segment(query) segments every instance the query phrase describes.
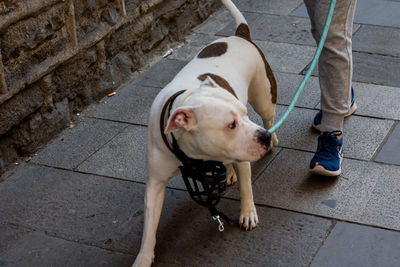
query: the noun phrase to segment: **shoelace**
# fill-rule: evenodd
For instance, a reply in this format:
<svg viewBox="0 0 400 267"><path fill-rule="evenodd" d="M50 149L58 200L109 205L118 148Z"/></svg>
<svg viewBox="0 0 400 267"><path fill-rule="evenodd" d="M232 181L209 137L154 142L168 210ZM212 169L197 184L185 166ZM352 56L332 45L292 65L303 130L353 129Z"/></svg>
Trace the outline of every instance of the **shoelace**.
<svg viewBox="0 0 400 267"><path fill-rule="evenodd" d="M318 140L317 155L321 158L329 159L333 155L338 152L337 147L338 146L337 141L337 135L340 135L341 133L340 131L336 131L331 133L321 135Z"/></svg>

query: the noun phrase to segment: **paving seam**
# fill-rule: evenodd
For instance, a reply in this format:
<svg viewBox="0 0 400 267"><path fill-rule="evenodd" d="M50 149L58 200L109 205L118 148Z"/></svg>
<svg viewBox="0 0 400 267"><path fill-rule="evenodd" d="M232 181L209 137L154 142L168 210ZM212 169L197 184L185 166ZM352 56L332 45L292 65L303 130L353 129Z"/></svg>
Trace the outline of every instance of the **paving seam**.
<svg viewBox="0 0 400 267"><path fill-rule="evenodd" d="M94 173L81 171L77 170L73 170L61 167L48 165L47 164L33 162L28 164L29 165L33 165L41 167L50 168L58 170L66 171L74 173L82 174L86 175L90 175L98 177L110 179L118 181L129 182L131 182L137 184L145 185L145 182L141 182L128 179L124 178L116 177L105 175L98 174Z"/></svg>
<svg viewBox="0 0 400 267"><path fill-rule="evenodd" d="M120 123L121 124L127 124L131 126L136 126L143 127L147 128L148 126L148 125L136 123L129 122L116 120L104 118L101 118L93 116L87 116L87 118L95 119L104 121ZM123 129L125 130L128 126L127 126ZM115 137L114 135L113 139Z"/></svg>
<svg viewBox="0 0 400 267"><path fill-rule="evenodd" d="M372 157L371 160L375 162L375 159L381 151L383 147L386 143L392 134L396 127L399 123L399 121L395 121L385 137L379 145ZM379 162L376 163L380 163L384 165L388 165L399 166L395 164L390 164Z"/></svg>
<svg viewBox="0 0 400 267"><path fill-rule="evenodd" d="M305 215L324 219L329 220L333 220L335 221L348 223L368 227L379 229L388 230L386 231L396 232L400 233L400 229L395 229L377 225L348 220L339 218L326 216L308 212L303 211L293 210L286 208L278 207L265 204L255 203L256 206L261 207L275 209ZM241 201L239 200L228 197L222 197L225 199L233 200L239 202Z"/></svg>
<svg viewBox="0 0 400 267"><path fill-rule="evenodd" d="M273 156L266 165L260 172L259 170L259 174L253 179L252 180L251 184L253 185L259 178L261 175L271 164L282 151L284 149L280 149L276 154L276 155ZM277 147L276 148L276 149L280 147L279 146ZM268 151L267 153L269 153Z"/></svg>
<svg viewBox="0 0 400 267"><path fill-rule="evenodd" d="M92 242L84 242L66 238L55 234L51 234L45 229L38 228L38 229L31 227L31 226L13 222L9 222L5 221L4 223L7 225L15 226L15 227L27 229L27 230L43 234L46 236L74 243L87 246L98 248L102 250L108 251L111 252L116 252L127 255L136 255L134 254L128 253L125 251L114 249L105 248L91 243Z"/></svg>
<svg viewBox="0 0 400 267"><path fill-rule="evenodd" d="M73 168L72 170L75 171L79 168L79 166L83 164L86 160L90 159L92 156L109 143L117 136L123 132L128 126L127 124L125 127L124 127L114 135L100 147L88 156L74 167ZM122 124L124 123L119 123Z"/></svg>
<svg viewBox="0 0 400 267"><path fill-rule="evenodd" d="M306 266L311 266L311 265L319 251L323 246L326 240L329 236L336 225L337 223L336 219L331 221L331 225L326 231L326 235L324 239L322 240L321 240L320 244L317 248L315 252L312 254L311 259L308 265Z"/></svg>
<svg viewBox="0 0 400 267"><path fill-rule="evenodd" d="M280 148L288 150L293 150L302 152L311 153L315 153L315 150L311 151L310 150L306 150L295 148L288 147L282 146L277 146ZM372 161L370 158L369 160L365 159L361 159L349 157L343 156L344 159L348 159L353 160L364 162L372 162ZM317 146L317 141L316 144Z"/></svg>

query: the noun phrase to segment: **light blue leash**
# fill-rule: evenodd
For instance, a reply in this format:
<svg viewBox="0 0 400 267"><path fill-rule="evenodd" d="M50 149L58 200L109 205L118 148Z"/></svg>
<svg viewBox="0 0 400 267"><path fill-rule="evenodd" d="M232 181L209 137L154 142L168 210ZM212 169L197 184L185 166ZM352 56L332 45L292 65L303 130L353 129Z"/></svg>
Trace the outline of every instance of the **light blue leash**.
<svg viewBox="0 0 400 267"><path fill-rule="evenodd" d="M331 22L336 2L336 0L331 0L331 1L323 32L319 42L318 46L311 63L309 68L299 86L290 104L283 115L268 131L271 134L275 132L282 124L287 118L293 109L300 95L303 90L305 85L312 73L314 69L322 51L326 38Z"/></svg>

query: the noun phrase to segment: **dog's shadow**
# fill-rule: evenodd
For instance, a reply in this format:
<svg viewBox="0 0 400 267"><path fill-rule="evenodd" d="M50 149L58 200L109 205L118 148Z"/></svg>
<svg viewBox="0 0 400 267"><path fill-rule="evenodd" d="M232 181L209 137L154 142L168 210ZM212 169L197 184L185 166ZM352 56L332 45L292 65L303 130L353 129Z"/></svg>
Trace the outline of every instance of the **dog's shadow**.
<svg viewBox="0 0 400 267"><path fill-rule="evenodd" d="M172 192L173 196L166 195L165 203L161 218L157 236L157 242L155 250L155 254L157 258L157 262L162 265L162 263L178 263L182 264L187 259L196 259L204 257L203 253L209 253L208 247L220 247L224 242L224 237L233 231L237 231L239 227L236 222L231 225L225 224L224 235L218 231L218 223L212 219L208 209L197 204L190 198L188 192ZM240 203L234 203L238 205L234 207L223 205L224 212L232 219L236 219L240 207Z"/></svg>

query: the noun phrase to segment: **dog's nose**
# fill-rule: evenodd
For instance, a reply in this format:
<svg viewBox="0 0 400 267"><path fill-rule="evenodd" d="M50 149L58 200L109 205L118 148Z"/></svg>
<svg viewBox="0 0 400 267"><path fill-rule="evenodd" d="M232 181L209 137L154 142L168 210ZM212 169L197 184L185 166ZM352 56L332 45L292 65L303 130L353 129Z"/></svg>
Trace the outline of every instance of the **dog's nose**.
<svg viewBox="0 0 400 267"><path fill-rule="evenodd" d="M268 131L263 129L259 129L256 134L257 136L257 142L265 146L267 150L268 149L269 149L271 145L271 135Z"/></svg>

